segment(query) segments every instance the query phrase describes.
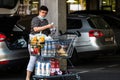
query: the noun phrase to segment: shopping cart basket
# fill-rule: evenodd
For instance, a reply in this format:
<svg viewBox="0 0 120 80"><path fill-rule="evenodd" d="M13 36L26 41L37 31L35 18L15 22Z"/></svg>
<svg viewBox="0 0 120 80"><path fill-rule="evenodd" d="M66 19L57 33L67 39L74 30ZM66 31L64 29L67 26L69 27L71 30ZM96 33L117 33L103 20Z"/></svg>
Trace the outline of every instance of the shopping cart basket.
<svg viewBox="0 0 120 80"><path fill-rule="evenodd" d="M55 57L70 58L72 56L73 50L74 49L73 44L75 38L73 38L69 39L67 35L64 35L55 37L54 38L53 40L47 40L43 43L40 43L35 45L31 45L30 47L30 51L32 55L40 55L42 57Z"/></svg>
<svg viewBox="0 0 120 80"><path fill-rule="evenodd" d="M46 41L43 48L41 48L41 56L44 57L56 57L69 58L72 56L73 50L72 39L63 40L57 39L59 40L47 41Z"/></svg>

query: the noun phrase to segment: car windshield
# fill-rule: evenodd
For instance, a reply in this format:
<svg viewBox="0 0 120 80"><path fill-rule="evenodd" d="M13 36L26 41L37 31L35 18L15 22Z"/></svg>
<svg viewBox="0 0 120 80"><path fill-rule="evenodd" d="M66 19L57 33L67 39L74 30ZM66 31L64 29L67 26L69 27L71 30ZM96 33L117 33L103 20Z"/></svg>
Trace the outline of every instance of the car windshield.
<svg viewBox="0 0 120 80"><path fill-rule="evenodd" d="M88 21L91 26L91 27L101 29L107 29L111 27L108 25L108 24L103 18L99 17L92 17L88 19Z"/></svg>
<svg viewBox="0 0 120 80"><path fill-rule="evenodd" d="M67 29L80 29L82 27L82 23L80 19L67 19Z"/></svg>
<svg viewBox="0 0 120 80"><path fill-rule="evenodd" d="M18 1L19 0L0 0L0 8L4 8L11 9L15 7Z"/></svg>

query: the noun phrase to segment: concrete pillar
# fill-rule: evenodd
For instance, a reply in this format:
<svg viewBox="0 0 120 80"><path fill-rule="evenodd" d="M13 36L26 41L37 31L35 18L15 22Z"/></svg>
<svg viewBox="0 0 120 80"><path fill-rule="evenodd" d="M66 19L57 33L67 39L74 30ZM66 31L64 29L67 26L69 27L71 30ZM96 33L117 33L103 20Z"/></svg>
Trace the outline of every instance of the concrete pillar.
<svg viewBox="0 0 120 80"><path fill-rule="evenodd" d="M47 16L47 20L48 19L50 23L53 22L55 23L53 24L57 27L57 31L61 30L63 32L67 31L66 30L66 14L67 16L66 11L66 0L40 0L40 5L46 5L48 7L49 11ZM60 65L62 66L60 66L62 70L66 70L67 68L67 60L65 59L59 59L60 61Z"/></svg>
<svg viewBox="0 0 120 80"><path fill-rule="evenodd" d="M49 8L49 12L47 16L47 20L48 19L50 23L53 22L54 22L54 25L59 29L57 30L62 30L64 33L66 30L66 0L40 0L40 5L45 5Z"/></svg>

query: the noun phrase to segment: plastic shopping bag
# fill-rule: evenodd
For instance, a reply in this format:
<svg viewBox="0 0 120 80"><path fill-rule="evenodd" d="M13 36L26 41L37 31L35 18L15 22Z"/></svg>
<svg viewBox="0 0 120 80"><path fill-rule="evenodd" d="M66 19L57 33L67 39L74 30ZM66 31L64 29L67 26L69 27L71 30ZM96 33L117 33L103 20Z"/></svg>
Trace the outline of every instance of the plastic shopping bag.
<svg viewBox="0 0 120 80"><path fill-rule="evenodd" d="M30 45L30 49L31 55L36 55L34 56L39 55L40 55L41 51L41 48L45 47L44 46L46 36L47 37L44 33L43 35L41 32L38 34L29 34Z"/></svg>

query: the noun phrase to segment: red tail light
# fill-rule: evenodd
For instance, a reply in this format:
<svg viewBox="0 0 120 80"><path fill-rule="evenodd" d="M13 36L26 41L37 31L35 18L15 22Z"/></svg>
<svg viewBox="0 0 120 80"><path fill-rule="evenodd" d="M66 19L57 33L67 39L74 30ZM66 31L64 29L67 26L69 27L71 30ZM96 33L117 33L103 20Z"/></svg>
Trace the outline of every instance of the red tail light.
<svg viewBox="0 0 120 80"><path fill-rule="evenodd" d="M103 32L96 30L92 30L90 31L89 32L89 37L94 37L98 38L103 36L104 35Z"/></svg>
<svg viewBox="0 0 120 80"><path fill-rule="evenodd" d="M5 61L0 61L0 65L3 64L8 64L10 62L7 60Z"/></svg>
<svg viewBox="0 0 120 80"><path fill-rule="evenodd" d="M0 33L0 42L4 41L6 38L6 36L5 35Z"/></svg>

